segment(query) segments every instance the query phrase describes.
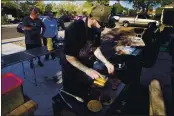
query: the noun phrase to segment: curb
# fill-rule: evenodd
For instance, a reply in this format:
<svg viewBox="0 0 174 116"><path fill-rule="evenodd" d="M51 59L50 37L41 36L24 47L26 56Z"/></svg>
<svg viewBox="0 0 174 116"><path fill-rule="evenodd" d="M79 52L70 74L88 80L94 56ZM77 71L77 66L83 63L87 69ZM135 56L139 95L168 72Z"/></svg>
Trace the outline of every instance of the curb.
<svg viewBox="0 0 174 116"><path fill-rule="evenodd" d="M20 24L11 24L9 25L1 25L1 27L16 27Z"/></svg>
<svg viewBox="0 0 174 116"><path fill-rule="evenodd" d="M10 43L23 40L26 38L22 37L17 37L19 38L14 38L2 40L1 43L2 44Z"/></svg>

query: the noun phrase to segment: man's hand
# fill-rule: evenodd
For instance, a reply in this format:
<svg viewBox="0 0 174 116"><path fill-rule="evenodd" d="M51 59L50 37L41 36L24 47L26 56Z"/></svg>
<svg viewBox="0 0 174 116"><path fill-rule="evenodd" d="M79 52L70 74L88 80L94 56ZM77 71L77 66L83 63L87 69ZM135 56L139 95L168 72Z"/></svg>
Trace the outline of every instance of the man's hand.
<svg viewBox="0 0 174 116"><path fill-rule="evenodd" d="M114 68L113 64L110 63L110 62L106 62L108 63L105 63L106 68L107 66L108 72L109 74L113 74L114 72Z"/></svg>
<svg viewBox="0 0 174 116"><path fill-rule="evenodd" d="M32 30L32 27L29 27L27 26L23 28L25 29L23 30L29 30L27 31Z"/></svg>
<svg viewBox="0 0 174 116"><path fill-rule="evenodd" d="M95 79L103 76L98 72L92 69L88 69L86 72L87 75L93 79Z"/></svg>

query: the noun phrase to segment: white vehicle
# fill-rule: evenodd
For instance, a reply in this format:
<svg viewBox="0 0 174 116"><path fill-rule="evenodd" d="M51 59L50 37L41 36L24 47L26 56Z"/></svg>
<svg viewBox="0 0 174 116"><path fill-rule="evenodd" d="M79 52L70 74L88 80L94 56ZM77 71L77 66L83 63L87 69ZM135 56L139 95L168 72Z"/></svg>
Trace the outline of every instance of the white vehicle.
<svg viewBox="0 0 174 116"><path fill-rule="evenodd" d="M117 21L119 21L120 16L113 16L113 18Z"/></svg>
<svg viewBox="0 0 174 116"><path fill-rule="evenodd" d="M120 17L119 20L120 25L124 25L122 26L127 27L130 25L147 26L151 24L152 22L156 22L156 25L159 26L160 24L160 22L155 20L149 19L148 16L141 14L139 14L135 17Z"/></svg>
<svg viewBox="0 0 174 116"><path fill-rule="evenodd" d="M113 17L116 21L120 21L119 20L122 15L123 14L117 14L114 16Z"/></svg>

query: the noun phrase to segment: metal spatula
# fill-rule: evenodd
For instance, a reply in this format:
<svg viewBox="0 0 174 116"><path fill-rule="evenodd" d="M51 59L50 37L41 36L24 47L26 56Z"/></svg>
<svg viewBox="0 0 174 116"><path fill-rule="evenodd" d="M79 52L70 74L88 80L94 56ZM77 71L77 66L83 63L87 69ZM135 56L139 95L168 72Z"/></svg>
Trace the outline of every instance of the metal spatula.
<svg viewBox="0 0 174 116"><path fill-rule="evenodd" d="M83 99L79 97L69 93L63 90L59 90L62 92L63 92L68 95L72 97L73 97L80 102L84 102L84 100Z"/></svg>

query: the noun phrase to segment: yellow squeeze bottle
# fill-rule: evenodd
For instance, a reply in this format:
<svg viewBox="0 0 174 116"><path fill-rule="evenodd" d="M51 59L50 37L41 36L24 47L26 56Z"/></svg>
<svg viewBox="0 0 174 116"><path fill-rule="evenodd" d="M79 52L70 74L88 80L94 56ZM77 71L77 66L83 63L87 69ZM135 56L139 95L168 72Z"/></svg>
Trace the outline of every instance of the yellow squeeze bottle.
<svg viewBox="0 0 174 116"><path fill-rule="evenodd" d="M53 49L53 45L52 38L47 38L47 47L48 51L52 51Z"/></svg>

